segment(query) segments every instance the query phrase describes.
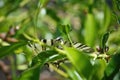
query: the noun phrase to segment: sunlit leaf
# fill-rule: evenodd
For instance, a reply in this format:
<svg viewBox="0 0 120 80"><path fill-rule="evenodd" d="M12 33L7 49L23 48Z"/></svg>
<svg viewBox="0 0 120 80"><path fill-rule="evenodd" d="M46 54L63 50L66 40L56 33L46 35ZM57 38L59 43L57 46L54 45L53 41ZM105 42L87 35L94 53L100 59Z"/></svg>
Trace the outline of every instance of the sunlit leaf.
<svg viewBox="0 0 120 80"><path fill-rule="evenodd" d="M89 79L89 78L92 71L92 67L93 69L91 62L90 64L90 59L84 54L81 52L80 52L77 50L73 48L70 48L66 47L63 49L65 49L67 57L68 57L71 62L77 70L81 77L84 78Z"/></svg>
<svg viewBox="0 0 120 80"><path fill-rule="evenodd" d="M97 36L97 31L96 22L93 14L89 13L88 13L86 17L85 24L84 22L85 30L85 40L86 44L90 46L94 46L95 42L96 34Z"/></svg>
<svg viewBox="0 0 120 80"><path fill-rule="evenodd" d="M105 32L109 26L110 25L111 17L111 12L108 6L106 4L104 7L104 15L103 26L101 30L102 30L102 33L106 33Z"/></svg>

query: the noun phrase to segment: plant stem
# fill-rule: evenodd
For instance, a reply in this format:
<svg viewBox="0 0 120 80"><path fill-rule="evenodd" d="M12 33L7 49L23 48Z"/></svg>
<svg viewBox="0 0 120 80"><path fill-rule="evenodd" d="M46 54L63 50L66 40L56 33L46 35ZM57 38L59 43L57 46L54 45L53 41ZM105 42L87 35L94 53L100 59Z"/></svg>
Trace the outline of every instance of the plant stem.
<svg viewBox="0 0 120 80"><path fill-rule="evenodd" d="M68 74L67 74L53 65L51 64L50 63L50 68L54 69L56 72L63 76L63 77L68 78Z"/></svg>
<svg viewBox="0 0 120 80"><path fill-rule="evenodd" d="M16 80L17 79L16 76L16 69L15 65L16 67L15 63L14 56L10 56L9 58L11 63L12 75L12 80Z"/></svg>

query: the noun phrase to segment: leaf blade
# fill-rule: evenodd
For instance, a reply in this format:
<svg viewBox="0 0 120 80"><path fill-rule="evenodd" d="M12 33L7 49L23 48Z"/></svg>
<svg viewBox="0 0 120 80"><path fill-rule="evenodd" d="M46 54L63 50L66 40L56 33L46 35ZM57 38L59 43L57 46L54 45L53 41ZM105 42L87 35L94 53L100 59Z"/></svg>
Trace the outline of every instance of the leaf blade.
<svg viewBox="0 0 120 80"><path fill-rule="evenodd" d="M39 76L40 70L45 63L51 61L52 59L52 61L57 59L61 59L61 56L63 55L53 56L59 53L53 50L47 50L49 51L44 51L40 53L36 56L33 58L32 63L29 69L28 69L22 73L18 79L19 80L34 80L32 79L37 80L39 79ZM57 58L56 59L56 57L57 57ZM53 58L54 58L54 59L53 60Z"/></svg>
<svg viewBox="0 0 120 80"><path fill-rule="evenodd" d="M88 79L90 76L91 71L92 73L92 64L91 64L89 59L86 55L81 52L80 52L77 50L73 48L66 47L64 48L66 52L66 54L68 58L74 66L79 73L81 77L82 76L84 78ZM90 68L91 68L91 69L90 70Z"/></svg>

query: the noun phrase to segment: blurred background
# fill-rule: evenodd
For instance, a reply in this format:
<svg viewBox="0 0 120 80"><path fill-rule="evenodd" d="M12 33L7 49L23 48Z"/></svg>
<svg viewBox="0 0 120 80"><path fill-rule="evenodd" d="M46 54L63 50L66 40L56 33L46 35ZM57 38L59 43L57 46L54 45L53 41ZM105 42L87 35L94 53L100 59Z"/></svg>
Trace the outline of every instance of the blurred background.
<svg viewBox="0 0 120 80"><path fill-rule="evenodd" d="M32 38L47 39L52 39L56 38L60 36L64 36L60 31L60 25L67 25L67 24L71 26L72 30L70 34L72 40L77 42L81 42L90 46L94 48L95 50L96 46L100 45L101 39L104 33L109 32L111 32L107 45L110 47L109 51L111 55L115 50L119 49L120 41L120 11L120 1L118 0L0 0L0 52L0 56L1 60L0 65L1 70L0 71L0 76L1 80L11 80L15 80L18 75L24 70L28 67L30 61L31 61L32 57L35 53L32 49L25 46L20 47L17 49L12 46L8 51L8 48L4 49L2 47L13 44L20 41L29 41L31 37ZM56 77L61 77L57 75L53 76L51 76L55 73L51 74L48 72L43 72L43 74L41 73L43 79L40 80L44 80L55 80L63 80ZM44 77L49 77L49 79L44 79ZM12 55L7 56L9 55L7 54L12 54L10 53L15 53ZM6 68L5 69L2 67L6 66ZM21 44L23 43L18 43Z"/></svg>

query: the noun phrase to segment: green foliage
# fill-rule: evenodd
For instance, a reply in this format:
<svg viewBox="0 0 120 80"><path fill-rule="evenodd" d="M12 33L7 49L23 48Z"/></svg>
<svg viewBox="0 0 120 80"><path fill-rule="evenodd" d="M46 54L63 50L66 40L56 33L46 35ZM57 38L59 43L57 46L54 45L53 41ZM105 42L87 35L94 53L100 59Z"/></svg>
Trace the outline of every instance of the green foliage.
<svg viewBox="0 0 120 80"><path fill-rule="evenodd" d="M39 0L41 8L42 7L43 7L47 5L48 0Z"/></svg>
<svg viewBox="0 0 120 80"><path fill-rule="evenodd" d="M92 75L91 78L91 80L101 80L103 78L105 69L107 64L106 63L104 59L99 59L95 61L93 69L94 69L91 75Z"/></svg>
<svg viewBox="0 0 120 80"><path fill-rule="evenodd" d="M39 80L39 72L41 64L39 64L35 65L35 66L30 68L22 73L19 77L18 80L33 80L34 79Z"/></svg>
<svg viewBox="0 0 120 80"><path fill-rule="evenodd" d="M68 56L68 60L69 58L71 62L79 73L79 75L80 73L82 77L88 79L89 79L90 75L92 71L92 63L91 65L90 61L85 54L81 53L76 50L72 48L66 48L65 46L66 55ZM89 66L89 67L88 68L88 66Z"/></svg>
<svg viewBox="0 0 120 80"><path fill-rule="evenodd" d="M78 72L77 73L76 69L73 68L75 67L69 67L63 64L61 65L67 72L67 73L72 80L79 80L80 79L81 80L82 79Z"/></svg>
<svg viewBox="0 0 120 80"><path fill-rule="evenodd" d="M41 69L44 64L52 60L53 61L57 60L57 59L61 58L61 56L56 54L58 54L56 51L52 50L48 51L47 51L39 53L39 54L32 59L32 63L30 68L22 73L19 78L18 80L31 80L35 79L38 80L39 78L40 69ZM55 56L56 55L58 56ZM55 60L55 58L56 58L56 59Z"/></svg>
<svg viewBox="0 0 120 80"><path fill-rule="evenodd" d="M119 72L120 62L119 64L120 58L120 51L117 51L116 54L111 57L111 59L108 64L105 70L105 76L106 74L105 79L113 79L115 75Z"/></svg>
<svg viewBox="0 0 120 80"><path fill-rule="evenodd" d="M66 34L64 35L69 34L70 30L71 32L71 27L68 25L61 25L60 28L61 33Z"/></svg>
<svg viewBox="0 0 120 80"><path fill-rule="evenodd" d="M1 51L0 58L7 56L9 54L13 54L15 50L16 50L21 47L27 44L26 42L20 42L18 43L14 43L8 46L1 47L0 50Z"/></svg>
<svg viewBox="0 0 120 80"><path fill-rule="evenodd" d="M106 43L109 37L109 34L111 33L108 32L104 34L102 38L101 47L103 49L103 53L105 51L106 47Z"/></svg>
<svg viewBox="0 0 120 80"><path fill-rule="evenodd" d="M115 80L119 80L120 74L120 50L119 52L120 46L120 14L120 0L88 0L90 1L84 0L28 0L0 0L0 57L1 59L5 57L13 56L13 52L15 56L19 54L23 55L27 59L21 61L24 63L18 64L16 60L20 59L14 59L15 63L14 66L11 60L11 66L17 67L13 71L19 70L19 68L23 70L16 79L13 77L14 80L28 80L39 80L40 74L42 74L42 70L46 63L47 64L53 66L52 69L58 73L62 76L64 80L68 79L71 80L111 80L109 79ZM90 46L88 47L94 49L94 53L86 53L75 48L74 45L77 45L76 42L82 42L83 45L78 45L85 49L89 48L85 46L86 45ZM42 41L42 37L49 41L50 43ZM59 37L59 36L63 37L63 41L55 38ZM22 67L23 65L28 66L24 68ZM46 50L42 49L46 47ZM95 47L98 46L98 48ZM51 67L48 68L51 69ZM11 75L14 76L14 74Z"/></svg>
<svg viewBox="0 0 120 80"><path fill-rule="evenodd" d="M107 29L110 23L111 19L111 12L108 6L105 5L104 12L104 17L105 15L104 20L103 26L104 26L103 30L104 34Z"/></svg>
<svg viewBox="0 0 120 80"><path fill-rule="evenodd" d="M86 15L85 26L85 41L87 45L88 43L88 45L93 47L95 43L94 44L95 41L95 37L96 39L97 34L94 33L97 33L97 28L95 19L93 15L94 14L89 13ZM89 35L89 36L86 35L90 34Z"/></svg>

